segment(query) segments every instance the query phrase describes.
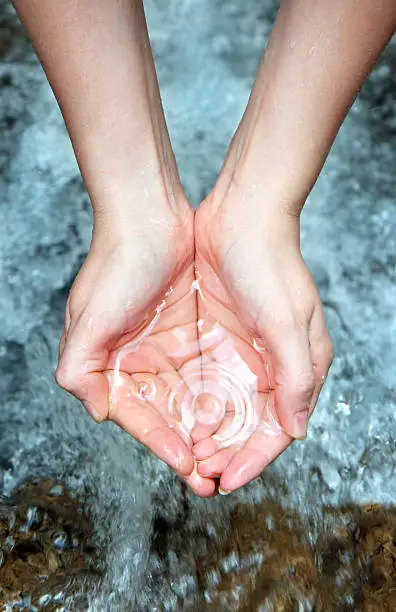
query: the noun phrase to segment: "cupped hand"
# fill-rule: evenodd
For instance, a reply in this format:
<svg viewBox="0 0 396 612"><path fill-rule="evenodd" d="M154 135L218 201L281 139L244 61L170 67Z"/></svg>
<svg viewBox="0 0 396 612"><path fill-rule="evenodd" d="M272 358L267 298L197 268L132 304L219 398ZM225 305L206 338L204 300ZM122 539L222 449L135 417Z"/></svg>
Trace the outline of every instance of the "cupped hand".
<svg viewBox="0 0 396 612"><path fill-rule="evenodd" d="M195 441L193 452L198 461L198 473L206 477L220 477L220 491L233 491L256 477L296 438L305 438L308 420L314 408L332 360L332 350L319 295L301 254L299 244L299 218L281 215L266 219L264 210L260 215L240 207L238 202L227 199L218 204L210 196L197 211L195 227L196 266L200 284L200 296L198 300L198 319L222 323L223 345L227 343L245 366L245 372L234 358L235 380L242 382L250 377L256 389L250 407L250 430L241 438L229 436L227 431L237 416L231 402L222 427L208 432ZM227 360L224 350L221 357L208 350L208 358L212 361Z"/></svg>
<svg viewBox="0 0 396 612"><path fill-rule="evenodd" d="M57 376L58 384L79 398L96 421L111 419L169 464L200 495L206 497L215 493L218 480L223 491L234 491L254 478L297 437L304 437L308 418L312 412L331 361L331 345L326 329L319 297L299 251L298 228L275 222L264 224L252 216L241 215L237 207L215 207L209 197L195 216L195 246L193 211L186 206L186 214L179 218L166 214L155 220L126 223L121 227L97 223L88 257L74 284L68 301Z"/></svg>
<svg viewBox="0 0 396 612"><path fill-rule="evenodd" d="M177 394L183 386L183 367L199 359L196 319L196 297L192 288L194 280L194 260L193 211L186 203L184 214L177 216L171 211L156 216L156 221L123 219L121 223L101 219L95 225L92 243L88 256L73 285L67 304L64 330L60 344L59 364L56 374L58 384L78 398L96 421L112 420L138 440L169 465L201 496L211 496L215 490L214 479L202 478L196 473L191 439L180 425L179 412L169 410L169 396L175 388Z"/></svg>

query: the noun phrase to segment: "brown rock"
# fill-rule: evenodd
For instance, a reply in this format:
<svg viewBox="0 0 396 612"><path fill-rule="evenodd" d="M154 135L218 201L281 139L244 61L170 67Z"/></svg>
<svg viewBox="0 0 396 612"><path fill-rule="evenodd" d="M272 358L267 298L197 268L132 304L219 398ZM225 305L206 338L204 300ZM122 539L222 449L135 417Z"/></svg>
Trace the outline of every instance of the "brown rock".
<svg viewBox="0 0 396 612"><path fill-rule="evenodd" d="M68 597L77 598L81 604L85 585L92 585L98 578L98 551L85 544L91 540L91 525L80 501L72 498L61 484L46 480L27 483L15 492L11 500L0 502L0 608L8 603L17 603L21 605L28 600L40 610L45 602L45 609L49 611L57 609Z"/></svg>
<svg viewBox="0 0 396 612"><path fill-rule="evenodd" d="M396 509L378 506L335 508L325 508L320 521L301 517L297 513L286 511L274 503L267 502L256 507L240 506L233 513L228 537L221 551L208 548L199 561L198 577L200 585L212 610L261 610L281 612L294 612L302 602L307 609L318 611L349 610L367 612L396 611ZM217 574L216 585L210 578Z"/></svg>

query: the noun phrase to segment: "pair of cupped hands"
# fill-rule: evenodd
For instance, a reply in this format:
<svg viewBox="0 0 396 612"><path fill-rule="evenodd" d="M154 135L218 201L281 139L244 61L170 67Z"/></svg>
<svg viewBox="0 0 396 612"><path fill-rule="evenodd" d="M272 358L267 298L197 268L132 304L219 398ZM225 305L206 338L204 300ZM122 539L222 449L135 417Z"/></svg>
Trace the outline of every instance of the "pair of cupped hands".
<svg viewBox="0 0 396 612"><path fill-rule="evenodd" d="M220 193L216 187L195 212L181 189L172 197L146 192L135 195L129 211L122 214L96 215L90 252L73 285L66 308L65 326L60 345L60 357L56 377L58 384L78 398L96 421L112 420L164 461L202 498L235 491L256 477L297 438L305 438L309 418L314 408L331 362L331 346L318 293L300 252L299 217L274 206L266 213L265 195L256 190L250 199L234 183ZM232 397L234 384L237 389L249 387L253 396L254 416L236 414L235 401L230 397L217 420L210 413L219 409L212 378L208 387L205 377L208 370L225 372ZM250 418L251 425L244 437L225 444L227 427L237 418ZM203 418L190 424L183 421L184 404L187 400ZM220 397L224 397L221 374L218 381ZM197 376L201 378L201 388L196 398Z"/></svg>

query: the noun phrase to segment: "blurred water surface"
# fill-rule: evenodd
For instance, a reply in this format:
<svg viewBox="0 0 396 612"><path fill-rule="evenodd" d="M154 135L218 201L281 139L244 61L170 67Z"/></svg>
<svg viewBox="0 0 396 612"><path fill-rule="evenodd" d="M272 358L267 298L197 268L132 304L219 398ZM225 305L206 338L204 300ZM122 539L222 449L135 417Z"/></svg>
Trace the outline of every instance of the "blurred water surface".
<svg viewBox="0 0 396 612"><path fill-rule="evenodd" d="M24 477L57 477L78 493L85 493L92 511L98 545L106 547L106 574L101 588L90 593L90 610L137 610L216 609L200 578L197 556L208 546L214 561L208 580L214 593L221 557L220 551L229 534L229 517L235 505L248 504L263 513L273 501L286 512L298 509L312 547L323 538L325 505L381 503L390 506L396 503L396 374L396 206L395 202L396 172L396 44L390 45L352 108L303 215L302 240L304 254L321 293L335 350L334 364L311 423L307 442L294 444L261 478L233 496L205 501L192 496L171 473L130 438L111 424L96 426L77 403L54 386L53 376L66 296L90 243L91 212L60 113L45 78L8 2L0 1L1 164L0 291L0 492L7 496ZM246 104L253 78L275 15L276 5L273 1L204 0L172 1L146 0L146 9L169 128L185 188L196 206L214 182L227 145ZM230 585L231 599L223 600L223 609L243 609L243 580ZM244 555L230 558L236 568L250 567ZM356 610L353 593L345 604ZM300 601L303 611L313 603Z"/></svg>

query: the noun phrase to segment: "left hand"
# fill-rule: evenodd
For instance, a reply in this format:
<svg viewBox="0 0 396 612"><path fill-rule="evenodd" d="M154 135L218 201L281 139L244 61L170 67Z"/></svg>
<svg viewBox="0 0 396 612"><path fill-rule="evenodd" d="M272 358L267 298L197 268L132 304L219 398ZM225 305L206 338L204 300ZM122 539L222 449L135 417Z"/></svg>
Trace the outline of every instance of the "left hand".
<svg viewBox="0 0 396 612"><path fill-rule="evenodd" d="M96 421L112 420L173 468L197 494L204 497L211 496L215 490L214 479L204 478L196 473L191 441L181 427L177 407L169 414L169 396L176 389L183 388L184 369L200 359L196 328L196 298L191 289L194 278L193 210L186 204L180 207L183 212L177 217L168 206L158 202L156 223L137 214L132 220L112 218L110 222L96 221L90 252L72 287L67 306L65 326L60 345L59 364L56 375L57 382L81 401Z"/></svg>
<svg viewBox="0 0 396 612"><path fill-rule="evenodd" d="M216 207L211 196L201 205L196 215L195 231L196 265L201 289L198 301L198 319L221 322L223 338L218 343L229 346L237 357L234 361L235 394L251 372L257 393L253 404L250 437L227 444L227 427L223 425L221 430L225 437L214 431L203 432L192 449L199 462L197 472L204 476L220 477L220 489L228 492L237 489L256 477L297 438L305 438L308 420L313 411L332 360L332 350L319 295L301 254L299 246L299 222L297 217L279 218L264 223L253 213L249 214L228 197ZM214 361L229 360L225 351L215 353L209 348L209 360ZM231 427L236 413L232 406L226 410L226 425Z"/></svg>

